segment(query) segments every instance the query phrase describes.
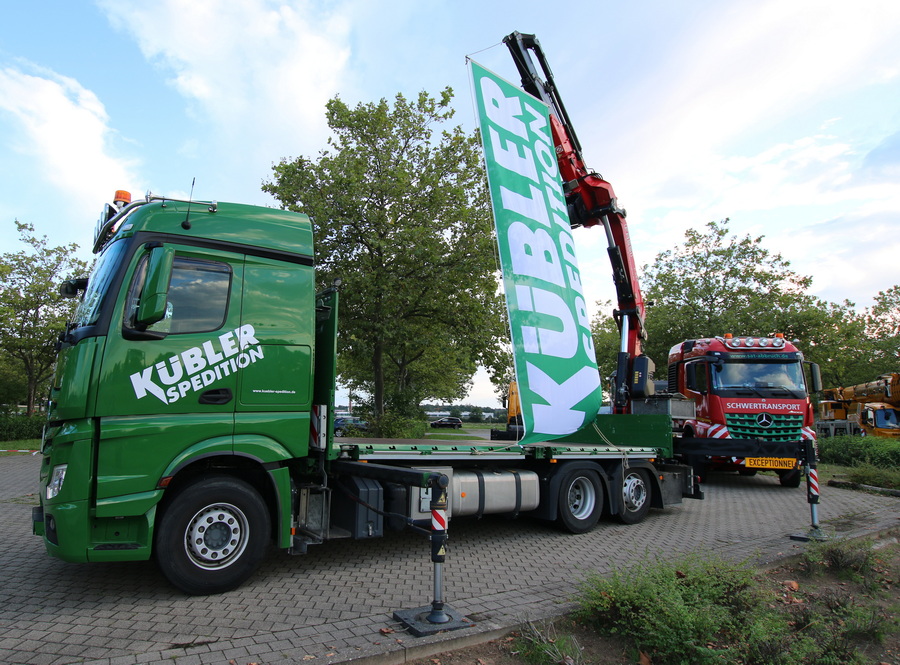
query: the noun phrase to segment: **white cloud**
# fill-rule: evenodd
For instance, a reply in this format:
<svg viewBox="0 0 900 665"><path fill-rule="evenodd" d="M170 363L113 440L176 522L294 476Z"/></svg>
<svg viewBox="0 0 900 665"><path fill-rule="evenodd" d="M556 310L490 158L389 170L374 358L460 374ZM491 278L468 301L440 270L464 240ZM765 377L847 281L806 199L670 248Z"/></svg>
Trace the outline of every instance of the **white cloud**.
<svg viewBox="0 0 900 665"><path fill-rule="evenodd" d="M663 58L649 73L611 91L592 109L579 109L578 116L594 120L579 130L588 160L611 178L628 216L639 265L652 260L656 253L682 242L685 229L730 216L732 233L766 235L766 245L783 253L799 273L813 275L815 292L832 299L866 300L873 292L900 281L899 272L884 261L887 255L900 253L900 238L894 233L855 233L863 219L897 220L900 215L900 192L893 177L876 178L861 169L867 151L898 129L887 124L876 126L858 103L852 110L859 115L845 122L823 109L836 100L849 100L859 91L897 79L900 56L900 4L881 0L863 0L850 6L826 0L766 0L761 3L711 4L691 22L678 26L660 52ZM883 267L867 278L858 275L863 265ZM896 105L899 95L886 89L885 104ZM824 223L838 216L846 221L839 230ZM590 239L587 255L602 251L602 245ZM888 173L894 166L884 166L879 173Z"/></svg>
<svg viewBox="0 0 900 665"><path fill-rule="evenodd" d="M35 70L32 74L15 67L0 68L0 114L6 114L13 119L13 150L18 154L22 169L29 167L40 172L41 177L54 188L54 194L72 207L99 211L100 204L111 197L110 182L119 187L136 187L137 181L134 171L136 164L132 159L116 154L117 135L110 127L109 118L103 105L97 97L74 80L47 70Z"/></svg>
<svg viewBox="0 0 900 665"><path fill-rule="evenodd" d="M296 156L297 150L307 153L321 147L326 131L323 106L340 88L349 52L346 44L348 25L337 9L327 12L309 3L262 0L235 0L225 3L209 0L166 0L149 4L136 0L101 0L99 4L115 27L133 36L145 57L167 73L171 85L190 102L192 112L197 118L211 121L210 132L219 146L234 151L231 158L256 165L261 178L274 158Z"/></svg>

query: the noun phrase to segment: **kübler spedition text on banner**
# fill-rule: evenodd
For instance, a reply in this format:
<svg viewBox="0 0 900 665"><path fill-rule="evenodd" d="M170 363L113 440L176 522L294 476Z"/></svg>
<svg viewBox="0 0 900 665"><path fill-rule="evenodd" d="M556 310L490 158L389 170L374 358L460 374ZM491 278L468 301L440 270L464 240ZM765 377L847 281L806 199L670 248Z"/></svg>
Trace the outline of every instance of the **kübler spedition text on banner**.
<svg viewBox="0 0 900 665"><path fill-rule="evenodd" d="M594 420L602 401L599 376L577 260L551 133L548 106L474 62L469 63L478 113L496 227L525 434L521 445L557 438L577 431Z"/></svg>

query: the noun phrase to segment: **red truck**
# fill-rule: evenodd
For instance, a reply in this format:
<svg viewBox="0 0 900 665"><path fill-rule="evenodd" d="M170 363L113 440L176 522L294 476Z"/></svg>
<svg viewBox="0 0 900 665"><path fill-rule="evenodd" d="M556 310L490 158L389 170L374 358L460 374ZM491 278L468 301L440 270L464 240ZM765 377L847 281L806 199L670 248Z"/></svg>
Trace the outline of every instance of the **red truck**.
<svg viewBox="0 0 900 665"><path fill-rule="evenodd" d="M771 338L727 335L685 341L671 348L668 360L668 392L681 394L695 402L696 417L676 421L675 453L693 467L702 479L709 470L737 471L743 475L753 475L762 469L776 470L783 486L798 487L801 479L800 465L809 446L815 447L816 437L813 412L809 394L822 389L818 365L804 361L802 352L780 333ZM809 384L802 367L805 363L809 365Z"/></svg>

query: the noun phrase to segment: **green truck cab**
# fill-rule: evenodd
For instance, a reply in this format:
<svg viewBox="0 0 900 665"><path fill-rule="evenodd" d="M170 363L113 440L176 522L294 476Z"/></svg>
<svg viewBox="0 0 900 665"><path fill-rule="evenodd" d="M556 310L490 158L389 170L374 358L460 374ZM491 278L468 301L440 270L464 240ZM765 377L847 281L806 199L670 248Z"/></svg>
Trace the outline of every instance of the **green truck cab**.
<svg viewBox="0 0 900 665"><path fill-rule="evenodd" d="M263 503L249 507L236 500L211 519L224 540L238 543L189 552L197 565L216 569L235 556L235 547L255 548L258 560L263 547L246 536L248 512L256 511L288 523L278 530L280 545L290 545L290 490L287 463L307 457L312 409L316 315L311 223L304 215L237 204L197 204L163 199L133 203L107 213L96 238L97 261L74 319L62 337L43 444L42 513L34 524L52 554L69 561L100 561L149 558L166 520L158 520L161 506L199 475L219 475L220 482L247 483ZM229 539L224 524L236 524Z"/></svg>
<svg viewBox="0 0 900 665"><path fill-rule="evenodd" d="M294 554L333 537L380 537L386 529L427 521L430 512L423 493L436 469L450 478L449 514L456 516L492 513L526 514L559 522L567 531L586 532L606 511L626 522L639 521L651 506L660 507L695 493L689 469L661 462L671 455L671 431L667 416L600 416L592 431L550 444L527 447L472 442L444 446L427 441L334 440L332 429L335 387L338 287L315 292L312 225L307 216L274 209L227 203L181 201L149 196L144 200L106 206L93 243L97 258L90 279L64 283L62 293L82 298L74 318L62 335L43 441L39 507L34 508L33 527L50 554L72 563L155 559L164 575L177 587L191 594L217 593L236 587L253 573L271 543Z"/></svg>

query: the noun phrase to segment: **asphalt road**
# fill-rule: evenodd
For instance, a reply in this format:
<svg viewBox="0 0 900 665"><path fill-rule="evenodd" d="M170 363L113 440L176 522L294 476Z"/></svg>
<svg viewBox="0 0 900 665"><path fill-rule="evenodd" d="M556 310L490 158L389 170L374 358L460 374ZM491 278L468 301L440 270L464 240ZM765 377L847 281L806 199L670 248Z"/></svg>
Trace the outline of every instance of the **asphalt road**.
<svg viewBox="0 0 900 665"><path fill-rule="evenodd" d="M236 591L210 597L186 597L169 585L150 562L107 564L71 564L47 556L40 538L31 535L31 507L35 506L39 457L27 455L0 456L0 663L43 665L229 664L281 665L365 660L369 663L397 663L496 635L527 619L536 620L565 612L580 580L589 572L607 573L652 557L699 551L766 564L796 553L806 545L787 536L809 531L809 512L804 489L782 489L774 475L712 475L706 486L707 499L652 512L644 522L630 527L604 521L590 533L571 536L534 519L458 519L450 523L450 551L444 569L446 601L475 625L448 634L419 638L404 633L392 618L393 611L428 605L432 599L432 568L428 539L412 533L394 533L373 541L331 541L295 558L273 548L258 574ZM900 528L900 499L824 487L819 512L823 529L832 536L878 535Z"/></svg>

